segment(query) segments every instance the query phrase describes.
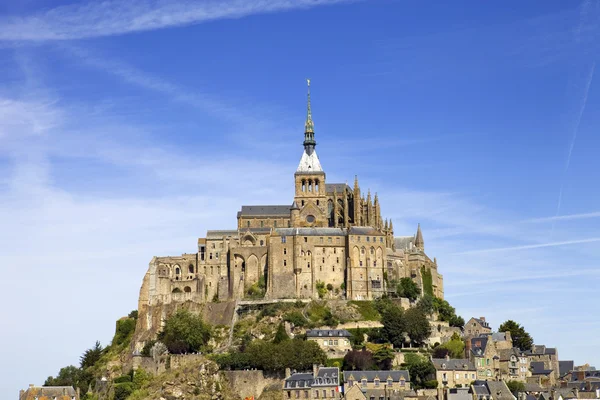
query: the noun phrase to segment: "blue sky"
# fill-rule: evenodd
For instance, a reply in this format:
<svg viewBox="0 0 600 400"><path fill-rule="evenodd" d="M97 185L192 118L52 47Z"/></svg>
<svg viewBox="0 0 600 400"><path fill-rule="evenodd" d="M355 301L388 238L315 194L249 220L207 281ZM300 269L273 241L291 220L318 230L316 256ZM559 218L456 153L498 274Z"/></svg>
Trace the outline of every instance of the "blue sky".
<svg viewBox="0 0 600 400"><path fill-rule="evenodd" d="M11 398L30 383L40 384L62 366L78 363L78 356L98 339L105 345L113 337L114 321L136 307L140 283L152 256L194 252L196 239L208 229L236 227L235 214L241 204L288 204L293 197L293 175L302 151L306 77L311 77L317 149L329 182L350 182L357 173L362 187L379 193L383 215L393 218L396 235L412 235L421 222L428 254L436 256L445 280L446 297L464 317L486 316L494 328L509 317L523 324L538 343L558 347L560 358L600 365L600 324L593 311L599 300L600 219L599 98L596 70L600 31L600 1L551 1L451 2L308 0L137 1L73 2L29 0L0 3L0 221L1 300L3 304L0 359L0 397Z"/></svg>

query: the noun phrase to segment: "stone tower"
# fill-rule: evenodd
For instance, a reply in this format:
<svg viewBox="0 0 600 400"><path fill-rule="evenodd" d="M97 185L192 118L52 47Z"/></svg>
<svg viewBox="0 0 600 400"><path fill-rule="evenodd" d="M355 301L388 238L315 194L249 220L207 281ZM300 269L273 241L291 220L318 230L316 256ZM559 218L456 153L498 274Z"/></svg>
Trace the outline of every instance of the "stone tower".
<svg viewBox="0 0 600 400"><path fill-rule="evenodd" d="M328 227L326 185L325 187L326 175L322 168L315 149L316 143L314 129L314 124L312 120L310 90L310 80L307 80L308 84L307 107L307 112L303 145L304 149L298 168L294 175L295 181L295 196L294 200L300 209L296 220L293 226L322 227Z"/></svg>
<svg viewBox="0 0 600 400"><path fill-rule="evenodd" d="M417 232L415 237L415 241L414 243L416 248L419 250L423 251L424 249L424 243L423 236L421 231L420 224L418 224L418 227Z"/></svg>

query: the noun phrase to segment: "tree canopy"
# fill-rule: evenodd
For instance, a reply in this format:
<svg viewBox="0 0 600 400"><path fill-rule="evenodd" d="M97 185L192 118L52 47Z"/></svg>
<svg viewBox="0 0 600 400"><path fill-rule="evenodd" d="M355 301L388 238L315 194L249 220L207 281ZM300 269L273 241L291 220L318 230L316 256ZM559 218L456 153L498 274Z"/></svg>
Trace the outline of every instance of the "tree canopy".
<svg viewBox="0 0 600 400"><path fill-rule="evenodd" d="M389 306L383 311L381 322L383 326L381 329L382 336L390 343L399 348L404 344L404 333L406 329L403 310L396 306Z"/></svg>
<svg viewBox="0 0 600 400"><path fill-rule="evenodd" d="M525 331L524 327L512 320L508 320L501 324L498 330L500 332L510 332L514 346L519 348L521 351L530 350L533 346L534 341L529 333Z"/></svg>
<svg viewBox="0 0 600 400"><path fill-rule="evenodd" d="M400 279L400 281L397 286L396 291L399 296L407 298L414 301L420 296L421 292L419 288L411 278L405 277Z"/></svg>
<svg viewBox="0 0 600 400"><path fill-rule="evenodd" d="M408 309L404 314L404 320L405 330L412 343L418 346L423 345L431 333L431 327L426 315L422 310L416 307Z"/></svg>
<svg viewBox="0 0 600 400"><path fill-rule="evenodd" d="M176 312L165 321L165 325L158 337L160 341L166 345L170 353L177 354L196 352L201 351L207 344L211 336L210 326L204 323L201 316L195 315L186 310L181 309Z"/></svg>

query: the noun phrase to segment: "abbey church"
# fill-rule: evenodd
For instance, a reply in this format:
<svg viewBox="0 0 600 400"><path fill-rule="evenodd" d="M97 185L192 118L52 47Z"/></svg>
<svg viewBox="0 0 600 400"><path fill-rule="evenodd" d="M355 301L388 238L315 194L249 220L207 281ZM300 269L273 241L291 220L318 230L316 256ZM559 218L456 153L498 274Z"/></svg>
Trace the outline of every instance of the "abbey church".
<svg viewBox="0 0 600 400"><path fill-rule="evenodd" d="M424 293L430 291L435 297L443 298L443 277L438 273L437 262L426 255L423 236L419 225L414 235L395 237L392 221L383 218L377 193L372 198L370 190L365 197L355 176L353 187L343 183L328 183L316 150L315 130L312 118L309 87L302 156L294 176L295 195L287 205L243 205L237 215L237 228L228 230L209 230L205 238L198 239L196 252L179 256L155 257L151 261L140 292L140 306L191 301L197 303L249 299L282 299L286 298L315 299L321 297L354 300L374 299L395 290L391 283L405 277L413 279Z"/></svg>

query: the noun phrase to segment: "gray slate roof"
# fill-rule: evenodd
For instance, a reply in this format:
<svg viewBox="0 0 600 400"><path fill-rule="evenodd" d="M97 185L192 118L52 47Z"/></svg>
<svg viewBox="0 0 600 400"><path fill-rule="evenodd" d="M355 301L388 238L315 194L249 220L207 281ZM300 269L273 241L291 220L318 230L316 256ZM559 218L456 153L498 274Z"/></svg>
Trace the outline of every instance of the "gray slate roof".
<svg viewBox="0 0 600 400"><path fill-rule="evenodd" d="M384 234L375 229L375 228L367 226L352 226L354 227L350 227L349 232L350 235L372 235L383 236Z"/></svg>
<svg viewBox="0 0 600 400"><path fill-rule="evenodd" d="M339 382L339 369L336 367L319 367L316 378L312 373L295 373L284 380L284 388L295 389L310 388L315 386L322 387L327 387L338 386Z"/></svg>
<svg viewBox="0 0 600 400"><path fill-rule="evenodd" d="M570 372L574 369L574 361L570 360L572 361L559 361L559 375L562 376L569 373Z"/></svg>
<svg viewBox="0 0 600 400"><path fill-rule="evenodd" d="M345 236L345 231L341 228L278 228L273 230L278 234L282 236Z"/></svg>
<svg viewBox="0 0 600 400"><path fill-rule="evenodd" d="M479 336L481 337L471 338L471 351L474 355L479 356L483 355L485 351L487 344L488 337L486 336ZM479 344L481 345L476 345Z"/></svg>
<svg viewBox="0 0 600 400"><path fill-rule="evenodd" d="M495 332L491 334L492 340L495 342L502 341L506 341L506 333L504 332Z"/></svg>
<svg viewBox="0 0 600 400"><path fill-rule="evenodd" d="M474 371L476 370L473 364L469 360L465 359L448 359L443 358L439 359L433 358L432 360L434 367L438 370L445 370L449 371L462 370Z"/></svg>
<svg viewBox="0 0 600 400"><path fill-rule="evenodd" d="M210 239L219 238L230 236L235 237L239 236L238 235L238 231L236 230L209 230L208 229L206 238L212 238Z"/></svg>
<svg viewBox="0 0 600 400"><path fill-rule="evenodd" d="M344 371L344 382L348 382L350 377L353 376L355 381L360 381L363 379L367 379L368 382L373 382L377 377L381 381L385 381L389 377L395 382L400 381L400 378L403 377L405 381L410 381L408 370L381 370L379 371Z"/></svg>
<svg viewBox="0 0 600 400"><path fill-rule="evenodd" d="M351 337L352 335L347 330L319 329L315 329L313 330L307 330L306 332L306 336L309 337Z"/></svg>
<svg viewBox="0 0 600 400"><path fill-rule="evenodd" d="M345 189L352 193L352 189L347 184L343 183L326 183L325 188L326 186L326 193L333 193L335 188L336 193L343 193Z"/></svg>
<svg viewBox="0 0 600 400"><path fill-rule="evenodd" d="M290 217L290 205L257 205L255 206L242 206L241 212L238 212L238 217L243 216L250 216L254 217L263 216L275 216Z"/></svg>
<svg viewBox="0 0 600 400"><path fill-rule="evenodd" d="M395 237L394 240L395 248L405 250L410 248L410 244L413 243L415 239L414 236L405 236L401 237Z"/></svg>
<svg viewBox="0 0 600 400"><path fill-rule="evenodd" d="M553 370L551 370L545 369L544 362L531 362L530 365L532 370L532 374L535 375L546 375L550 374Z"/></svg>

